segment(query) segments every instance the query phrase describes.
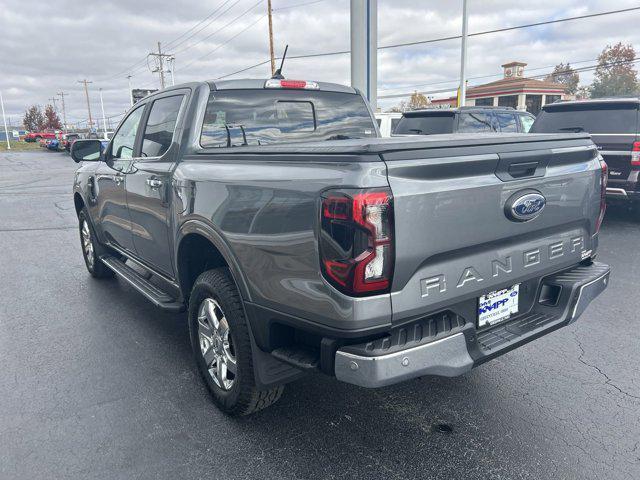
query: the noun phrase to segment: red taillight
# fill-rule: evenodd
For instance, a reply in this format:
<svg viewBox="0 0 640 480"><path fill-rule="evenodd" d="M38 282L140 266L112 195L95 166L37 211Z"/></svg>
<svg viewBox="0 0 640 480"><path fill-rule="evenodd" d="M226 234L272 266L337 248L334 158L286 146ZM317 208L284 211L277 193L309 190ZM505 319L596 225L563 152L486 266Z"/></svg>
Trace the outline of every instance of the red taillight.
<svg viewBox="0 0 640 480"><path fill-rule="evenodd" d="M600 210L596 226L596 232L599 232L601 226L605 215L606 209L606 193L608 177L608 167L605 161L600 157L599 159L601 168L600 185Z"/></svg>
<svg viewBox="0 0 640 480"><path fill-rule="evenodd" d="M634 166L640 166L640 142L636 140L633 144L631 156L631 165Z"/></svg>
<svg viewBox="0 0 640 480"><path fill-rule="evenodd" d="M393 270L394 255L393 246L393 212L391 192L387 189L377 190L337 190L326 192L322 197L322 204L320 246L321 263L324 276L331 284L344 293L359 296L389 292Z"/></svg>

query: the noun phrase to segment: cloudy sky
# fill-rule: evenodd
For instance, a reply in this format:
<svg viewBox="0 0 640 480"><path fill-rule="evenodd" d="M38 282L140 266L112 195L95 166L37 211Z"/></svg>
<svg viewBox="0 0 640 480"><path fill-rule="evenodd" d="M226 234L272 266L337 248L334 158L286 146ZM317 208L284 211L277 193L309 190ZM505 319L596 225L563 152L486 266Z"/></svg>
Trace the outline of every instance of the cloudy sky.
<svg viewBox="0 0 640 480"><path fill-rule="evenodd" d="M106 114L116 119L128 106L127 75L132 75L133 88L158 88L158 76L150 72L146 56L161 41L165 49L176 56L174 72L176 82L219 78L268 59L268 35L265 0L119 0L86 1L60 0L54 2L2 0L0 6L0 86L11 123L18 124L26 107L31 104L46 105L57 92L65 91L68 122L86 121L87 111L81 79L90 79L90 98L93 117L100 117L99 88L103 90ZM640 49L640 10L624 13L473 37L469 38L468 71L471 85L499 79L501 75L500 64L513 60L528 62L527 73L534 75L546 74L558 62L570 62L579 68L593 65L603 46L621 41L631 43ZM289 56L349 50L349 0L273 0L276 51L282 51L286 43L290 45ZM456 87L459 73L460 40L454 40L379 50L378 95L410 92L414 90L433 91ZM459 35L461 27L461 0L379 0L378 46ZM570 0L539 0L530 2L499 0L469 0L469 33L637 6L638 1ZM336 55L288 60L284 73L290 78L315 79L349 84L350 78L349 53ZM230 77L268 77L268 63ZM382 108L389 108L402 99L380 101ZM592 72L581 74L581 84L590 83Z"/></svg>

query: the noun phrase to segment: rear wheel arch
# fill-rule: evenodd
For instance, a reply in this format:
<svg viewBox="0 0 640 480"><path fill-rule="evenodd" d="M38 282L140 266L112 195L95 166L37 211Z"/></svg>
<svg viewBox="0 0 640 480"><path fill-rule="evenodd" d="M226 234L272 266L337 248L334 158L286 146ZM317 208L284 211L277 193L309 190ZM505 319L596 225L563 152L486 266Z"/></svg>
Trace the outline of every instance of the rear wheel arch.
<svg viewBox="0 0 640 480"><path fill-rule="evenodd" d="M245 300L250 300L248 289L243 275L235 258L230 249L215 230L203 222L197 221L191 221L181 227L176 243L176 255L175 264L182 296L187 300L195 281L201 273L214 268L227 267L231 273L232 277L236 284L241 296Z"/></svg>

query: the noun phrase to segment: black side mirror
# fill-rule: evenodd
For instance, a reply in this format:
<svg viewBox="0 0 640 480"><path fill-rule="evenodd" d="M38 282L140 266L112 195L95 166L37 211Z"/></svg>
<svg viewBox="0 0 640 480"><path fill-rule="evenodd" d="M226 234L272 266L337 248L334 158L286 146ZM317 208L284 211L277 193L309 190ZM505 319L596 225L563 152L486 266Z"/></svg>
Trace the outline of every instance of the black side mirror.
<svg viewBox="0 0 640 480"><path fill-rule="evenodd" d="M100 161L102 154L102 142L99 140L92 140L77 140L72 144L70 152L71 156L76 163L79 163L85 161Z"/></svg>

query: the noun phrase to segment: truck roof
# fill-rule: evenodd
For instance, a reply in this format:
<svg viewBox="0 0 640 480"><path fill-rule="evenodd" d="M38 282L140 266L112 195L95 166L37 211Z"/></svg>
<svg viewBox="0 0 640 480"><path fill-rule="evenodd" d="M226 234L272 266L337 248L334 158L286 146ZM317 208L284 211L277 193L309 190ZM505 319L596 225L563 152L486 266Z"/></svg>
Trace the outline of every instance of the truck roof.
<svg viewBox="0 0 640 480"><path fill-rule="evenodd" d="M261 89L265 88L265 83L270 79L235 79L231 80L211 80L207 82L212 90L227 90L250 89ZM318 85L320 91L328 91L335 92L356 94L357 92L354 88L339 84L334 83L313 81L315 83ZM301 79L304 81L311 81L313 80L307 80ZM296 79L285 79L288 80L298 80Z"/></svg>
<svg viewBox="0 0 640 480"><path fill-rule="evenodd" d="M461 106L463 107L441 108L436 108L407 111L402 114L405 116L422 116L431 114L446 113L457 113L465 111L492 110L506 110L515 111L514 107L500 106Z"/></svg>
<svg viewBox="0 0 640 480"><path fill-rule="evenodd" d="M586 106L591 105L614 104L640 104L640 97L604 97L602 98L592 99L570 100L555 102L551 104L543 105L542 110L555 109L553 110L560 109L565 106L569 107L579 105L577 106L584 105Z"/></svg>

